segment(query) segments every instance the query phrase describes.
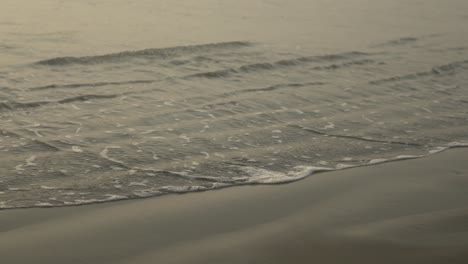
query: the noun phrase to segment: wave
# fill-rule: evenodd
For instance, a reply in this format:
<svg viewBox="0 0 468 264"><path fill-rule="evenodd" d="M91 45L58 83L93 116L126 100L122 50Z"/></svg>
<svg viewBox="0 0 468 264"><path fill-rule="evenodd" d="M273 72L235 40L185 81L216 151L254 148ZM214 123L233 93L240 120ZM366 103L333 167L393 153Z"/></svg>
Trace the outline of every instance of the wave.
<svg viewBox="0 0 468 264"><path fill-rule="evenodd" d="M198 73L186 76L185 78L189 79L192 78L205 78L209 79L218 78L224 78L236 73L238 73L239 72L235 69L228 69L224 70L220 70L207 72Z"/></svg>
<svg viewBox="0 0 468 264"><path fill-rule="evenodd" d="M218 78L225 78L234 74L247 73L251 73L274 70L283 67L298 66L306 63L317 62L330 62L340 60L345 60L363 56L369 56L369 53L357 52L349 52L345 53L330 55L303 57L292 59L273 62L249 64L238 67L214 71L192 74L185 77L186 78L205 78L209 79ZM375 61L368 59L363 60L358 60L337 64L333 64L322 66L317 66L311 69L313 70L329 70L338 69L355 65L362 65L372 63Z"/></svg>
<svg viewBox="0 0 468 264"><path fill-rule="evenodd" d="M7 102L0 102L0 110L14 110L28 108L35 108L51 104L63 104L75 102L80 101L87 101L97 99L110 99L122 96L125 94L112 94L106 95L90 94L86 94L88 95L83 95L72 97L67 98L55 101L39 101L23 103L13 101Z"/></svg>
<svg viewBox="0 0 468 264"><path fill-rule="evenodd" d="M0 43L0 50L8 50L15 49L15 47L11 45L5 44Z"/></svg>
<svg viewBox="0 0 468 264"><path fill-rule="evenodd" d="M403 81L408 80L412 80L416 79L420 77L424 77L434 75L437 73L430 71L424 71L426 72L421 72L403 75L390 77L372 81L369 82L369 84L377 85L387 83Z"/></svg>
<svg viewBox="0 0 468 264"><path fill-rule="evenodd" d="M456 70L462 68L468 64L468 60L464 60L462 61L458 61L438 66L434 66L430 71L426 71L397 76L371 81L368 83L375 85L393 82L397 82L401 81L418 79L419 77L435 76L443 74L447 74L451 73Z"/></svg>
<svg viewBox="0 0 468 264"><path fill-rule="evenodd" d="M363 141L380 143L391 144L410 146L422 147L423 145L417 143L405 142L390 140L384 140L376 139L368 137L362 137L350 135L331 134L315 129L302 126L295 125L291 125L289 126L296 127L297 127L305 131L311 132L315 134L327 136L327 137L346 138L353 139Z"/></svg>
<svg viewBox="0 0 468 264"><path fill-rule="evenodd" d="M462 61L458 61L439 66L433 67L432 71L437 73L439 74L444 72L448 72L456 70L465 66L468 64L468 60L464 60Z"/></svg>
<svg viewBox="0 0 468 264"><path fill-rule="evenodd" d="M383 43L375 45L375 47L380 47L393 46L397 46L404 45L416 42L420 40L419 38L413 37L403 37L398 39L387 41Z"/></svg>
<svg viewBox="0 0 468 264"><path fill-rule="evenodd" d="M28 137L17 132L9 131L10 130L1 129L0 131L0 135L19 139L28 139L31 141L29 151L45 151L49 152L51 151L56 152L61 151L61 149L50 143L45 141L42 141L38 139L34 139L28 138Z"/></svg>
<svg viewBox="0 0 468 264"><path fill-rule="evenodd" d="M201 52L208 52L216 50L220 50L238 48L247 47L252 45L252 42L236 41L231 42L212 43L208 44L196 45L181 46L165 48L147 49L136 51L127 51L102 55L78 57L60 57L38 61L33 64L52 66L61 66L75 64L89 65L106 63L119 61L134 58L168 58L175 57L187 54L191 54Z"/></svg>
<svg viewBox="0 0 468 264"><path fill-rule="evenodd" d="M261 88L253 88L240 90L227 93L224 94L219 97L228 97L233 95L244 94L242 93L262 92L275 91L275 90L291 88L297 87L314 86L324 85L326 83L320 82L311 82L307 83L297 83L281 84L273 85Z"/></svg>
<svg viewBox="0 0 468 264"><path fill-rule="evenodd" d="M232 68L207 72L203 72L175 78L181 78L185 79L196 78L205 78L210 79L225 78L237 73L251 73L276 69L280 67L297 66L305 63L318 62L330 62L351 59L358 57L369 56L370 54L368 53L356 51L335 54L302 57L285 60L281 60L273 62L258 63L242 65L237 68ZM37 90L62 89L71 89L85 87L97 87L113 85L151 84L163 80L161 79L148 79L144 80L134 80L115 82L73 83L75 84L53 84L42 86L26 88L32 91ZM363 60L359 60L347 62L340 64L333 64L314 67L313 70L332 70L355 65L362 65L375 62L373 60L365 59Z"/></svg>
<svg viewBox="0 0 468 264"><path fill-rule="evenodd" d="M374 60L366 59L363 60L359 60L347 62L340 64L333 64L325 66L319 66L312 68L315 70L331 70L343 68L356 65L363 65L375 63L376 62Z"/></svg>
<svg viewBox="0 0 468 264"><path fill-rule="evenodd" d="M435 33L433 34L429 34L417 36L418 37L412 36L401 37L399 38L390 40L370 46L371 48L388 47L396 47L403 46L411 44L425 40L441 36L441 34Z"/></svg>
<svg viewBox="0 0 468 264"><path fill-rule="evenodd" d="M28 88L28 90L44 90L62 88L69 88L74 89L72 88L91 87L96 87L112 85L116 85L147 84L148 84L156 82L159 80L130 80L132 81L111 82L103 82L87 83L65 84L52 84L44 86L34 87Z"/></svg>

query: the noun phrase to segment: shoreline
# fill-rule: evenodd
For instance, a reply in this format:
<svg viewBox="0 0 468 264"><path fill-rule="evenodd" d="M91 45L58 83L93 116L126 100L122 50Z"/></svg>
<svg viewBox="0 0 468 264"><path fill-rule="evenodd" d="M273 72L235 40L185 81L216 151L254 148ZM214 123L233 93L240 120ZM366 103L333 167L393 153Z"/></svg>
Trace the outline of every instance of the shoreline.
<svg viewBox="0 0 468 264"><path fill-rule="evenodd" d="M25 208L0 210L0 256L7 263L253 263L462 263L468 261L466 246L468 242L468 165L466 161L468 149L458 148L425 157L317 174L292 183L274 185L245 185L208 191L78 206L47 208Z"/></svg>
<svg viewBox="0 0 468 264"><path fill-rule="evenodd" d="M310 177L313 177L319 174L334 172L364 167L375 166L382 164L425 158L443 153L455 149L468 149L468 143L453 142L452 145L448 144L440 149L425 155L415 156L410 155L408 156L403 155L388 159L382 159L376 158L377 162L370 162L366 164L343 166L345 167L338 168L316 167L312 173L300 178L292 178L292 180L267 182L249 182L223 186L211 189L195 190L177 192L173 192L156 195L152 195L145 197L129 197L105 200L102 200L85 203L61 205L55 206L56 205L13 207L8 207L0 208L0 211L7 210L14 210L42 208L45 209L50 208L54 208L77 207L95 205L136 200L149 199L171 195L178 195L219 190L233 187L252 186L263 185L263 186L288 184L301 181Z"/></svg>

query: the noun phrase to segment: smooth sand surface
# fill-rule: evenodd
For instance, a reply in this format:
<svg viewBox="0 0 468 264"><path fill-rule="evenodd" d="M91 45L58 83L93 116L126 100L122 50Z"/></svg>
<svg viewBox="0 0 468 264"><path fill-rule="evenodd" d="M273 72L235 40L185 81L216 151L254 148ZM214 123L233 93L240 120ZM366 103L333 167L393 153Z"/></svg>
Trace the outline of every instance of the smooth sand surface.
<svg viewBox="0 0 468 264"><path fill-rule="evenodd" d="M468 263L468 149L455 149L430 157L314 175L305 180L285 185L233 187L221 190L77 207L42 209L0 210L0 263L10 264L21 263L123 263L331 263Z"/></svg>

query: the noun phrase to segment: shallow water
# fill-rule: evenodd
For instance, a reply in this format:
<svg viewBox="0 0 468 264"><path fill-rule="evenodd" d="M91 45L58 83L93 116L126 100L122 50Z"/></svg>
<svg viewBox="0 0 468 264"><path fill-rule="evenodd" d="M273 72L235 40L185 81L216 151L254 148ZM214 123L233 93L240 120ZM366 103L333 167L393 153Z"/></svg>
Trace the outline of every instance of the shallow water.
<svg viewBox="0 0 468 264"><path fill-rule="evenodd" d="M71 205L217 188L240 184L288 182L306 177L318 171L339 169L437 153L447 148L467 145L468 139L468 4L464 1L330 1L156 1L76 1L72 2L45 0L35 2L6 0L0 9L0 130L0 208Z"/></svg>

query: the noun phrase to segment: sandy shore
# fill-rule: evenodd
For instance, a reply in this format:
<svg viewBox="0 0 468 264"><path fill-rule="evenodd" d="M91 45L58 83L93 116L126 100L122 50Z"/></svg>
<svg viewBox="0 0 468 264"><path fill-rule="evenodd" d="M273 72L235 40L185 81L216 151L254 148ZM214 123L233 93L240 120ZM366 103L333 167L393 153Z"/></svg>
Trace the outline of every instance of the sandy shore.
<svg viewBox="0 0 468 264"><path fill-rule="evenodd" d="M234 187L222 190L78 207L0 211L0 262L5 264L26 263L123 263L129 264L148 263L434 263L468 263L468 149L456 149L430 157L315 175L305 180L286 185Z"/></svg>

